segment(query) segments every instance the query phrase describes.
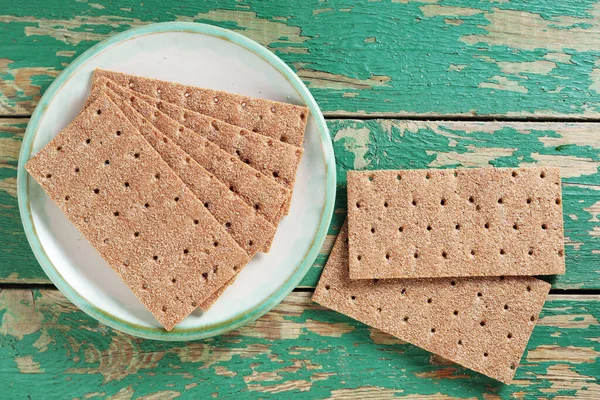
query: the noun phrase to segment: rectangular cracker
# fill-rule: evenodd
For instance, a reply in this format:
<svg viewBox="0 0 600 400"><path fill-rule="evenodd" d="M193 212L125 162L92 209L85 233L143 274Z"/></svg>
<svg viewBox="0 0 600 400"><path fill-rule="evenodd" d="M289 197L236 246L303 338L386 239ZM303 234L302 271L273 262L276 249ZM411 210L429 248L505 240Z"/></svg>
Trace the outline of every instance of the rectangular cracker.
<svg viewBox="0 0 600 400"><path fill-rule="evenodd" d="M269 222L232 192L220 181L195 161L189 155L146 120L125 100L110 90L106 90L106 94L124 113L133 125L168 164L169 166L197 197L213 216L227 231L231 236L246 252L250 258L258 251L266 252L270 249L277 227ZM208 310L229 285L235 281L237 274L198 305L204 311ZM103 93L95 93L96 97Z"/></svg>
<svg viewBox="0 0 600 400"><path fill-rule="evenodd" d="M107 96L102 96L82 113L26 164L26 169L147 308L166 329L170 330L220 287L232 278L238 270L248 262L248 256L162 159Z"/></svg>
<svg viewBox="0 0 600 400"><path fill-rule="evenodd" d="M558 168L544 167L527 169L489 168L449 170L421 170L348 172L348 210L350 265L350 278L355 279L382 278L405 278L461 276L544 275L565 273L560 176Z"/></svg>
<svg viewBox="0 0 600 400"><path fill-rule="evenodd" d="M486 277L374 280L351 280L348 273L348 231L345 223L330 255L314 294L313 301L456 363L505 383L510 383L525 349L550 288L549 283L530 277Z"/></svg>
<svg viewBox="0 0 600 400"><path fill-rule="evenodd" d="M202 136L183 126L142 100L137 97L129 96L129 103L143 118L147 120L168 138L173 141L197 162L221 181L234 193L272 224L277 225L289 198L289 190L263 175L234 156L227 153L218 146ZM112 89L108 89L111 97L115 102L118 96Z"/></svg>
<svg viewBox="0 0 600 400"><path fill-rule="evenodd" d="M231 93L131 75L119 72L96 69L93 77L105 77L120 85L149 96L159 98L187 109L224 121L228 123L298 147L303 147L304 134L308 118L308 108L292 104L261 99Z"/></svg>
<svg viewBox="0 0 600 400"><path fill-rule="evenodd" d="M286 215L290 204L296 176L303 150L299 148L235 126L190 110L184 109L174 104L130 90L118 85L104 77L96 77L93 82L90 96L91 102L101 90L109 87L121 97L125 99L135 95L148 104L158 109L175 121L201 135L217 145L227 153L235 156L264 175L290 190L289 194L290 198L287 202L285 211Z"/></svg>
<svg viewBox="0 0 600 400"><path fill-rule="evenodd" d="M276 226L268 221L254 209L229 190L227 186L199 164L180 147L151 124L131 106L129 101L118 96L107 88L106 93L127 117L132 124L153 147L170 167L233 238L247 253L251 257L258 251L268 252L276 231Z"/></svg>

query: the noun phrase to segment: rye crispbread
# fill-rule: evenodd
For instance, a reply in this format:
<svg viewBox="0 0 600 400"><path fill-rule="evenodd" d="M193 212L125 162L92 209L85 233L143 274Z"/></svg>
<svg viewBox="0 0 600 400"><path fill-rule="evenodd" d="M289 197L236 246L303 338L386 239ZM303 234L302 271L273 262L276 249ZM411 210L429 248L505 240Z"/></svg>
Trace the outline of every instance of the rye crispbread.
<svg viewBox="0 0 600 400"><path fill-rule="evenodd" d="M348 208L350 275L351 279L388 278L416 278L429 277L537 275L562 274L565 270L563 240L562 202L559 169L550 167L534 168L490 168L450 170L348 171Z"/></svg>
<svg viewBox="0 0 600 400"><path fill-rule="evenodd" d="M320 304L461 365L503 382L510 383L528 342L550 288L549 283L530 277L476 277L420 279L351 280L348 274L348 232L345 223L333 248L312 299Z"/></svg>
<svg viewBox="0 0 600 400"><path fill-rule="evenodd" d="M172 140L202 166L227 186L234 193L271 223L277 225L287 205L290 191L257 171L237 158L224 151L218 146L204 137L185 127L139 98L131 95L128 99L131 106L160 131Z"/></svg>
<svg viewBox="0 0 600 400"><path fill-rule="evenodd" d="M85 110L26 164L26 169L107 262L162 325L169 331L216 290L232 278L240 268L248 262L248 256L216 221L195 196L175 174L107 96L102 96Z"/></svg>
<svg viewBox="0 0 600 400"><path fill-rule="evenodd" d="M308 108L302 106L256 98L220 91L142 77L111 71L96 69L93 77L105 77L121 85L146 95L158 98L183 107L272 138L297 147L303 147L303 139L308 117Z"/></svg>

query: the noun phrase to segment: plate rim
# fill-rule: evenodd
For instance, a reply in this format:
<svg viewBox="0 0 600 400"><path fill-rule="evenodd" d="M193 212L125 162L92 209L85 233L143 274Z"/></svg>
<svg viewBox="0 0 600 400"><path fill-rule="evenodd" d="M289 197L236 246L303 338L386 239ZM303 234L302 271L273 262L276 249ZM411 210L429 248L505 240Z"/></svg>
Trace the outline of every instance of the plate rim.
<svg viewBox="0 0 600 400"><path fill-rule="evenodd" d="M51 84L38 103L31 117L24 135L18 160L17 177L17 193L20 216L28 242L38 262L46 274L65 297L92 318L119 331L142 338L167 341L185 341L202 339L222 334L240 327L261 317L280 303L300 282L314 262L325 239L331 220L334 207L336 183L336 172L335 157L329 132L321 111L308 89L296 74L277 56L258 43L236 32L208 24L188 22L166 22L151 24L133 28L110 37L88 49L67 66ZM143 326L126 321L102 310L91 303L71 286L58 271L47 255L39 239L32 219L27 182L29 178L23 166L31 157L33 141L36 135L40 121L56 94L78 69L92 57L112 46L140 36L167 32L187 32L211 36L230 41L254 53L272 66L288 80L305 103L314 119L321 139L321 147L325 155L326 185L325 201L317 231L308 250L289 278L281 284L277 290L265 300L246 312L222 322L198 328L174 328L171 332L160 328Z"/></svg>

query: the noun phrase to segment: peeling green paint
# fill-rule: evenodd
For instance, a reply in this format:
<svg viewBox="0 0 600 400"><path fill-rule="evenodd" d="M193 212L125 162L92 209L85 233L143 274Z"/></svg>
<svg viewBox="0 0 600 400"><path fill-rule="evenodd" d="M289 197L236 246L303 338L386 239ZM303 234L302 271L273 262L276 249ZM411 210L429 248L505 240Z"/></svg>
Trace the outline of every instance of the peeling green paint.
<svg viewBox="0 0 600 400"><path fill-rule="evenodd" d="M103 398L125 392L132 398L153 395L163 397L166 392L186 398L206 398L216 392L219 398L254 398L276 393L280 397L292 397L301 399L326 398L343 392L352 399L368 394L394 392L401 396L441 396L484 399L495 395L504 400L525 391L527 398L568 396L593 398L600 388L597 381L600 376L597 366L600 356L600 324L600 300L597 296L586 299L554 296L547 302L522 360L513 385L505 385L432 356L419 348L406 344L335 312L323 309L310 302L310 293L294 293L274 311L242 330L204 341L185 343L166 343L132 338L105 327L78 310L55 291L36 292L36 303L41 324L37 330L17 338L9 334L0 334L0 368L3 372L3 395L10 399L29 396L33 399L62 397L65 393L74 398L82 398L91 393L101 393ZM7 303L8 297L24 297L23 291L9 290L0 302L0 311ZM571 314L583 315L591 323L584 325L569 320ZM297 337L285 339L285 332L299 328ZM265 329L275 335L269 338L255 335ZM321 330L315 329L315 324L322 324ZM39 351L41 341L46 350ZM29 373L37 374L33 380Z"/></svg>
<svg viewBox="0 0 600 400"><path fill-rule="evenodd" d="M294 68L304 80L325 112L335 114L393 114L560 116L583 118L600 116L600 97L596 62L600 54L600 39L594 34L600 27L600 7L591 0L561 4L548 0L532 2L487 2L443 0L435 2L409 1L351 2L344 0L327 3L326 7L318 0L311 0L292 5L288 3L250 1L242 3L233 0L169 5L157 0L139 2L127 0L118 3L102 2L102 8L72 0L55 0L50 10L42 0L24 2L5 2L0 17L0 51L7 62L0 66L0 75L4 82L0 97L0 111L5 115L29 113L56 74L64 68L65 57L57 54L70 54L67 62L104 38L132 27L154 22L173 21L193 21L213 24L238 31L268 47Z"/></svg>

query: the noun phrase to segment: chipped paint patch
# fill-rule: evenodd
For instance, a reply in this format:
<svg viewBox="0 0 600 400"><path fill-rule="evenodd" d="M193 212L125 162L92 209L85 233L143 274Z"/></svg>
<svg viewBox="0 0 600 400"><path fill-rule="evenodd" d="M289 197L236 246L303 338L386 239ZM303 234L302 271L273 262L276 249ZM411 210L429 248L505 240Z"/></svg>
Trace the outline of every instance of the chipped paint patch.
<svg viewBox="0 0 600 400"><path fill-rule="evenodd" d="M567 329L588 329L590 326L599 324L599 322L593 315L587 314L571 314L569 315L554 315L544 316L543 318L539 319L537 325L544 326L549 326Z"/></svg>
<svg viewBox="0 0 600 400"><path fill-rule="evenodd" d="M502 157L511 157L516 149L466 146L469 152L460 153L456 152L447 152L425 151L429 155L434 155L437 157L427 166L432 167L455 166L460 165L464 167L489 167L492 161Z"/></svg>
<svg viewBox="0 0 600 400"><path fill-rule="evenodd" d="M65 372L75 374L101 374L104 378L104 384L113 381L120 381L130 375L135 374L142 370L151 370L155 368L160 360L164 357L164 351L158 351L147 353L140 350L138 341L134 342L132 337L125 335L113 335L107 349L101 351L91 344L87 344L84 350L86 363L94 366L78 367L70 368ZM123 365L124 357L127 361L126 366Z"/></svg>
<svg viewBox="0 0 600 400"><path fill-rule="evenodd" d="M587 212L591 215L591 218L587 221L592 222L600 222L600 220L597 215L600 215L600 200L589 207L587 208L582 209Z"/></svg>
<svg viewBox="0 0 600 400"><path fill-rule="evenodd" d="M275 385L269 385L251 384L247 386L249 391L275 394L276 393L281 393L291 391L295 391L306 392L310 390L312 386L312 382L300 380L291 380L284 383L279 384Z"/></svg>
<svg viewBox="0 0 600 400"><path fill-rule="evenodd" d="M509 74L519 75L524 73L533 74L543 75L547 75L557 66L554 62L539 60L538 61L528 62L497 62L497 64L500 68L502 72Z"/></svg>
<svg viewBox="0 0 600 400"><path fill-rule="evenodd" d="M594 363L599 356L600 358L600 352L593 349L593 347L586 347L568 346L564 347L547 345L542 345L530 350L529 350L526 358L528 362L536 363L541 362L557 362L555 361L569 362L574 364L583 363Z"/></svg>
<svg viewBox="0 0 600 400"><path fill-rule="evenodd" d="M0 311L6 310L2 317L0 325L0 334L12 336L20 340L25 336L31 334L40 330L43 316L35 307L35 300L31 290L2 290L0 293Z"/></svg>
<svg viewBox="0 0 600 400"><path fill-rule="evenodd" d="M589 158L573 156L551 155L546 154L532 153L531 156L536 162L542 165L556 167L560 168L562 178L570 178L597 174L600 167L600 163ZM540 166L535 163L522 163L521 166Z"/></svg>
<svg viewBox="0 0 600 400"><path fill-rule="evenodd" d="M492 12L485 12L484 16L489 21L489 25L480 25L480 28L486 30L486 34L472 34L464 36L460 39L466 44L473 45L481 42L491 46L506 46L510 48L533 51L537 49L545 49L549 51L561 52L565 49L571 49L582 52L589 51L596 51L600 46L600 35L591 33L591 29L576 28L572 29L560 29L561 25L572 25L579 22L587 22L597 30L600 25L600 5L596 4L589 12L593 18L580 19L566 16L559 16L549 19L543 17L539 14L522 11L494 8ZM523 29L510 29L515 26L526 27L528 33L523 35Z"/></svg>
<svg viewBox="0 0 600 400"><path fill-rule="evenodd" d="M422 11L425 18L430 18L440 16L471 16L485 12L479 9L473 8L450 6L445 6L434 4L430 5L425 5L420 7L421 12Z"/></svg>
<svg viewBox="0 0 600 400"><path fill-rule="evenodd" d="M329 400L365 399L371 398L376 399L394 399L405 390L401 389L394 389L375 386L364 386L359 388L347 389L340 389L332 390ZM426 397L432 399L435 397Z"/></svg>
<svg viewBox="0 0 600 400"><path fill-rule="evenodd" d="M355 330L356 328L346 323L337 323L333 324L329 322L324 322L316 321L309 319L306 322L306 329L311 332L315 333L321 336L330 337L339 337Z"/></svg>
<svg viewBox="0 0 600 400"><path fill-rule="evenodd" d="M467 64L452 64L448 67L447 71L449 72L453 71L457 71L459 72L468 67L470 66Z"/></svg>
<svg viewBox="0 0 600 400"><path fill-rule="evenodd" d="M11 177L9 178L0 179L0 192L4 192L13 197L17 197L17 196L16 178Z"/></svg>
<svg viewBox="0 0 600 400"><path fill-rule="evenodd" d="M408 343L395 337L391 335L374 328L369 328L370 332L369 336L373 342L373 343L387 345L394 345L405 344Z"/></svg>
<svg viewBox="0 0 600 400"><path fill-rule="evenodd" d="M596 93L600 93L600 59L599 59L595 61L595 67L590 74L590 78L592 82L588 89L591 90L595 91Z"/></svg>
<svg viewBox="0 0 600 400"><path fill-rule="evenodd" d="M33 360L33 357L31 355L15 358L15 362L20 373L25 374L36 374L45 373L44 369L40 368L40 363Z"/></svg>
<svg viewBox="0 0 600 400"><path fill-rule="evenodd" d="M570 64L572 63L571 58L572 60L572 55L562 52L550 52L552 53L548 53L543 57L548 60L565 64Z"/></svg>
<svg viewBox="0 0 600 400"><path fill-rule="evenodd" d="M344 140L343 144L346 151L354 154L354 169L360 170L365 168L369 163L365 157L369 149L370 130L366 127L360 128L354 128L350 127L339 130L335 135L334 142Z"/></svg>
<svg viewBox="0 0 600 400"><path fill-rule="evenodd" d="M297 75L304 80L309 82L308 84L308 88L328 89L342 90L355 89L364 89L376 87L386 87L391 80L390 76L379 76L373 75L367 79L358 79L339 74L335 74L322 71L318 71L310 69L300 68L297 71Z"/></svg>
<svg viewBox="0 0 600 400"><path fill-rule="evenodd" d="M521 93L528 93L528 89L525 87L520 85L519 82L511 80L503 76L498 76L497 75L488 79L492 82L481 82L478 87L492 89L509 91Z"/></svg>

